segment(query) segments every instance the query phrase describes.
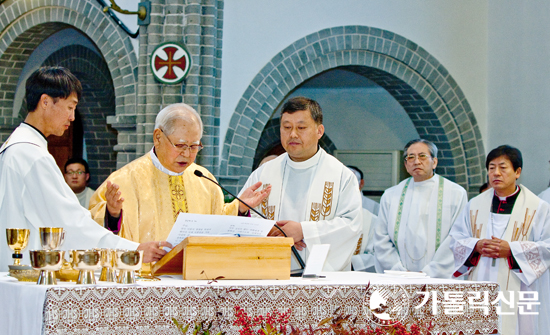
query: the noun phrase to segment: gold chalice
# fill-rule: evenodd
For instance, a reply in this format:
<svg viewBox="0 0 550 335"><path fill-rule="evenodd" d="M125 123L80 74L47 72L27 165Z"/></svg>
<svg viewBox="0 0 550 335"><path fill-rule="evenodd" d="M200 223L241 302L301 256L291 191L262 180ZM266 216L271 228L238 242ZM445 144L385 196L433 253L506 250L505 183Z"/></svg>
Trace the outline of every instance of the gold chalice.
<svg viewBox="0 0 550 335"><path fill-rule="evenodd" d="M101 274L99 280L109 282L116 282L117 280L116 275L116 271L113 269L115 256L114 250L108 249L100 249L101 262L102 268Z"/></svg>
<svg viewBox="0 0 550 335"><path fill-rule="evenodd" d="M95 276L93 272L101 267L101 256L99 250L72 250L72 265L74 269L79 270L79 276L76 284L96 284Z"/></svg>
<svg viewBox="0 0 550 335"><path fill-rule="evenodd" d="M57 285L57 282L55 272L61 268L63 260L63 251L57 250L30 250L30 258L31 266L35 269L40 270L40 274L37 283L39 285Z"/></svg>
<svg viewBox="0 0 550 335"><path fill-rule="evenodd" d="M126 250L116 249L115 252L115 268L119 270L118 283L125 284L131 284L135 283L135 271L140 269L142 264L143 254L143 250Z"/></svg>
<svg viewBox="0 0 550 335"><path fill-rule="evenodd" d="M23 257L21 251L27 247L30 232L29 229L7 228L6 231L7 242L9 247L15 252L11 255L14 260L14 265L20 265L20 261Z"/></svg>
<svg viewBox="0 0 550 335"><path fill-rule="evenodd" d="M57 250L62 245L64 241L65 235L63 228L57 227L40 227L39 230L41 245L44 250Z"/></svg>

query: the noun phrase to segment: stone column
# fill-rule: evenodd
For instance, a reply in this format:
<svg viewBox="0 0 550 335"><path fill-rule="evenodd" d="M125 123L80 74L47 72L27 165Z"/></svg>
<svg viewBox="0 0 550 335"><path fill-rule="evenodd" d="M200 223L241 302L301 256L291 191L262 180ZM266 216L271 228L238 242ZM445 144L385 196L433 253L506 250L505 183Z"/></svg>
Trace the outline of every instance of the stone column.
<svg viewBox="0 0 550 335"><path fill-rule="evenodd" d="M142 155L151 149L153 142L152 137L156 115L165 106L173 103L184 102L190 105L198 111L204 123L203 143L206 147L199 155L196 161L216 174L218 161L220 97L221 75L221 36L223 8L223 1L207 0L165 0L151 2L151 21L149 25L140 27L140 49L139 56L136 128L136 156ZM185 45L192 57L192 66L186 79L177 85L162 84L155 80L150 67L151 55L156 47L165 42L178 42Z"/></svg>

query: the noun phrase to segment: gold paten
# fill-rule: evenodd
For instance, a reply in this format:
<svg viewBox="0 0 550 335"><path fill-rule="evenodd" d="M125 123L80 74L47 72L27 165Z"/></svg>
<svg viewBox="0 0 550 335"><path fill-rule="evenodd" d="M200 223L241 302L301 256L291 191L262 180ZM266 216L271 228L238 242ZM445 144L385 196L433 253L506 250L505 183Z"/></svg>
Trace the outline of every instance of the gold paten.
<svg viewBox="0 0 550 335"><path fill-rule="evenodd" d="M37 282L40 272L41 271L33 269L31 266L27 265L9 265L9 275L19 280L19 281L30 282Z"/></svg>

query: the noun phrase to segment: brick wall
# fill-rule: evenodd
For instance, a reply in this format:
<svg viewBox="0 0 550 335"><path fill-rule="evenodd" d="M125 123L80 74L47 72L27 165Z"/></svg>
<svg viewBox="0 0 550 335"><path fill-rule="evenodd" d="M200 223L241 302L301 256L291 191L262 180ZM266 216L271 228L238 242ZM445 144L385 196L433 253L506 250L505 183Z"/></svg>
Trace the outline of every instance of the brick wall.
<svg viewBox="0 0 550 335"><path fill-rule="evenodd" d="M217 154L219 143L219 115L221 75L221 32L223 21L223 1L205 0L168 0L152 3L151 24L140 27L140 46L137 126L136 133L137 144L136 154L140 155L150 150L153 144L152 135L156 116L163 107L173 103L184 102L190 105L198 111L204 123L203 143L205 147L198 156L197 162L214 172L217 168L218 162ZM154 79L150 66L150 56L158 45L165 42L179 42L186 46L191 56L192 64L188 76L182 83L175 85L161 84Z"/></svg>
<svg viewBox="0 0 550 335"><path fill-rule="evenodd" d="M98 54L87 48L80 45L73 45L61 49L51 55L45 60L43 65L59 65L67 68L77 76L83 85L83 94L78 106L82 120L84 136L87 147L88 162L90 168L91 178L89 183L90 187L95 188L101 184L116 168L116 153L114 149L117 138L117 133L106 121L107 116L115 114L115 102L113 82L104 60Z"/></svg>

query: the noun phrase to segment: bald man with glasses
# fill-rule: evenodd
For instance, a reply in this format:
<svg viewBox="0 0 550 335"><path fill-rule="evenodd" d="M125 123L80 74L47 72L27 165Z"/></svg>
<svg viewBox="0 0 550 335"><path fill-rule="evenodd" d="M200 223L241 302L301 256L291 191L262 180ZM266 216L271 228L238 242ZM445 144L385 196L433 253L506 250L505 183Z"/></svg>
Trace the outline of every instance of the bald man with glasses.
<svg viewBox="0 0 550 335"><path fill-rule="evenodd" d="M179 213L234 215L246 213L248 208L237 200L225 205L222 190L213 183L194 174L195 170L212 179L216 179L207 169L194 163L199 152L203 147L201 140L203 132L203 125L199 115L191 106L181 103L168 106L159 112L157 116L153 136L154 146L148 153L111 174L95 193L90 202L90 209L95 220L121 236L134 241L148 241L165 240L172 228ZM270 193L270 187L256 191L262 184L257 183L246 190L242 200L256 207Z"/></svg>

